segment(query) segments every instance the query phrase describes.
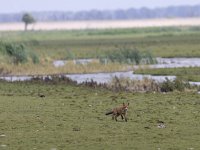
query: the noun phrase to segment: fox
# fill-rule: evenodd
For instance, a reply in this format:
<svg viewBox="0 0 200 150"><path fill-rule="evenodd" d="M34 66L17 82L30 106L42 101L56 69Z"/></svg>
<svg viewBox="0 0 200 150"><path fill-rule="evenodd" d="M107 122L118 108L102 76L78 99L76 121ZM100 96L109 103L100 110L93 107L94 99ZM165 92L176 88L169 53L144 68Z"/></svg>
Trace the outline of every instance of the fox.
<svg viewBox="0 0 200 150"><path fill-rule="evenodd" d="M127 123L127 114L129 103L127 104L123 103L123 106L114 108L115 109L111 109L113 110L108 112L104 115L108 115L112 114L112 118L114 121L114 118L117 122L118 121L117 118L119 116L121 116L122 121L124 118Z"/></svg>

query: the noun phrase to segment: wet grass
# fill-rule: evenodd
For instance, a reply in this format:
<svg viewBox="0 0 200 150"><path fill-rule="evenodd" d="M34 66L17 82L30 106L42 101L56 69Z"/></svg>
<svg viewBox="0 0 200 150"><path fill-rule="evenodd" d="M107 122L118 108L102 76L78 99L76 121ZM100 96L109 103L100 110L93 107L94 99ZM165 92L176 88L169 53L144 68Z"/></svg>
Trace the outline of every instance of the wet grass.
<svg viewBox="0 0 200 150"><path fill-rule="evenodd" d="M14 83L0 82L0 149L13 149L17 150L38 149L56 150L65 149L147 149L151 150L160 149L198 149L200 145L199 141L200 137L200 125L200 95L193 93L169 93L165 94L159 93L129 93L123 92L115 93L102 89L93 89L82 86L75 86L67 84L52 84L32 82L26 83ZM122 121L116 122L111 120L111 116L104 116L105 112L113 107L121 105L122 102L129 102L130 106L128 114L129 119L127 123ZM158 128L159 122L164 122L165 128Z"/></svg>
<svg viewBox="0 0 200 150"><path fill-rule="evenodd" d="M187 81L191 81L198 82L200 81L200 68L198 67L191 67L187 68L183 67L184 68L152 68L138 69L134 71L134 73L139 74L143 74L160 75L174 75Z"/></svg>

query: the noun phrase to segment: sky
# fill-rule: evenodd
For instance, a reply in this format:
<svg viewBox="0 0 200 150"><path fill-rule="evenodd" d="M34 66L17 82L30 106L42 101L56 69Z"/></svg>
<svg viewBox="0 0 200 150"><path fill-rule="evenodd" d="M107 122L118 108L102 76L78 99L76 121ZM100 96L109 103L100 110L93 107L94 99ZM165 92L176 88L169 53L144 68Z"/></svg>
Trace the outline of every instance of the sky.
<svg viewBox="0 0 200 150"><path fill-rule="evenodd" d="M169 6L186 5L193 5L200 4L200 0L0 0L0 13L6 13L21 12L42 11L72 11L89 10L93 9L104 10L110 10L121 9L134 8L149 7L147 8L165 7Z"/></svg>

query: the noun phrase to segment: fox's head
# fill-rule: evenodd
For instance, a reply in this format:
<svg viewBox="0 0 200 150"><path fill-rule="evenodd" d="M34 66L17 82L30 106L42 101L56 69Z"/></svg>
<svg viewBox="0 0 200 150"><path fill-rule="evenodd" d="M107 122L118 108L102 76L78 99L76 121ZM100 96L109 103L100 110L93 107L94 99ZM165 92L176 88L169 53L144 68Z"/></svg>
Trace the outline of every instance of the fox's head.
<svg viewBox="0 0 200 150"><path fill-rule="evenodd" d="M128 111L129 102L128 104L123 103L123 109L126 111Z"/></svg>

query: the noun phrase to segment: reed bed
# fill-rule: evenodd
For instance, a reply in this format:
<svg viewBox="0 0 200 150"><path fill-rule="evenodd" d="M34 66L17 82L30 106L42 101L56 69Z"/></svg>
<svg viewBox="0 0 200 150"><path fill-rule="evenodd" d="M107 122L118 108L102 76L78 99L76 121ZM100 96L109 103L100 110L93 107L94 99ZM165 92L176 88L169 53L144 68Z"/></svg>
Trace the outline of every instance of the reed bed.
<svg viewBox="0 0 200 150"><path fill-rule="evenodd" d="M73 74L78 73L76 74L86 73L90 73L107 72L126 71L126 70L131 68L124 64L114 63L109 63L105 65L100 63L94 62L90 63L86 65L78 64L79 65L72 63L74 62L70 62L64 65L65 66L57 67L53 66L53 63L46 62L42 62L39 64L34 64L30 62L29 63L16 65L12 64L0 64L0 74L3 75L41 75L60 74Z"/></svg>

